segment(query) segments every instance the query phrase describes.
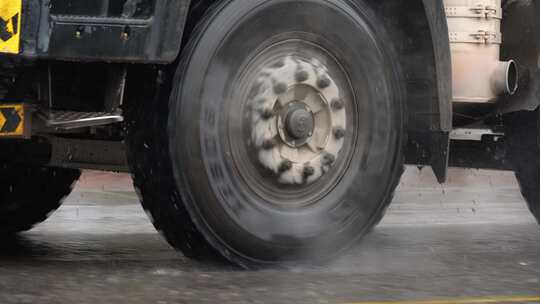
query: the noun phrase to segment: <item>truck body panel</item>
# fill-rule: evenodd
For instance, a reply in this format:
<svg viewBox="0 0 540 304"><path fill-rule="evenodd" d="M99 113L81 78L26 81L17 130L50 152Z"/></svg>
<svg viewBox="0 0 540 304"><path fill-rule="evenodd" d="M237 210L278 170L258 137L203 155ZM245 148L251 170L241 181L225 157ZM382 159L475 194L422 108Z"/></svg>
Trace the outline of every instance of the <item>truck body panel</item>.
<svg viewBox="0 0 540 304"><path fill-rule="evenodd" d="M143 63L170 63L176 59L181 46L183 31L187 17L190 0L179 1L173 0L156 1L144 0L93 1L89 3L82 1L55 0L51 1L33 0L23 0L22 19L21 56L32 59L51 59L56 60Z"/></svg>

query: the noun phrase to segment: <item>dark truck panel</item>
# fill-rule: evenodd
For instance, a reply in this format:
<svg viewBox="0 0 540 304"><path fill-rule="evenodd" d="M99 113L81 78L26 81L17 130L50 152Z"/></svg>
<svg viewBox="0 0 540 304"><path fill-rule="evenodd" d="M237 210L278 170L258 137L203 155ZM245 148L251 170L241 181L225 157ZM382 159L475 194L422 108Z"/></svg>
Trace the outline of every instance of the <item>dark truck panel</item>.
<svg viewBox="0 0 540 304"><path fill-rule="evenodd" d="M174 61L179 52L190 1L186 0L105 0L85 1L63 0L23 0L22 55L31 58L58 59L62 60L119 62L166 63Z"/></svg>

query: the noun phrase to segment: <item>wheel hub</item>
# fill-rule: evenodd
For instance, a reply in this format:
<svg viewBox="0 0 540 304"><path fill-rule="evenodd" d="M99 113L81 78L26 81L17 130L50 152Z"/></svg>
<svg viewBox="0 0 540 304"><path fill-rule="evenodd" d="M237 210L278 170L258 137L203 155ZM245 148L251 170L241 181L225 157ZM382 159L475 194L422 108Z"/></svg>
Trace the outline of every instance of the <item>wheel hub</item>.
<svg viewBox="0 0 540 304"><path fill-rule="evenodd" d="M295 101L288 104L287 105L283 115L279 118L284 122L285 131L280 138L286 143L293 147L297 147L306 143L307 141L313 134L315 123L314 116L306 104L302 102Z"/></svg>
<svg viewBox="0 0 540 304"><path fill-rule="evenodd" d="M346 136L346 107L339 88L325 66L315 59L307 60L290 56L271 63L263 69L254 85L253 91L258 92L249 102L251 122L251 137L249 142L258 152L258 161L263 167L272 171L276 174L279 183L293 185L311 183L319 179L334 166L343 147Z"/></svg>

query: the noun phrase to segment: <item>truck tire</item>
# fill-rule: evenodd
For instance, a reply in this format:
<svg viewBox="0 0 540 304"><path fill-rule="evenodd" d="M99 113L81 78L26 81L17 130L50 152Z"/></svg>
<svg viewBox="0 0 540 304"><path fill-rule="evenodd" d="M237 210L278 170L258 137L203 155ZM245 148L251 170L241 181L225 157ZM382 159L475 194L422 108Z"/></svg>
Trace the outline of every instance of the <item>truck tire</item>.
<svg viewBox="0 0 540 304"><path fill-rule="evenodd" d="M378 19L362 1L292 0L231 0L215 5L195 30L183 53L173 80L167 84L167 71L159 71L161 88L153 101L140 101L136 115L128 117L128 158L142 202L157 228L173 246L194 258L222 257L244 267L326 260L349 248L376 224L391 201L403 169L404 115L403 80L396 57ZM169 103L165 101L168 84L172 86Z"/></svg>
<svg viewBox="0 0 540 304"><path fill-rule="evenodd" d="M78 180L80 174L80 170L12 165L0 165L0 234L11 234L31 229L35 225L44 221L54 211L61 205L63 198L67 196L71 191L73 183Z"/></svg>
<svg viewBox="0 0 540 304"><path fill-rule="evenodd" d="M520 187L521 192L527 203L529 208L540 224L540 121L540 110L530 112L524 111L510 114L506 120L506 133L508 152L508 159L510 160Z"/></svg>

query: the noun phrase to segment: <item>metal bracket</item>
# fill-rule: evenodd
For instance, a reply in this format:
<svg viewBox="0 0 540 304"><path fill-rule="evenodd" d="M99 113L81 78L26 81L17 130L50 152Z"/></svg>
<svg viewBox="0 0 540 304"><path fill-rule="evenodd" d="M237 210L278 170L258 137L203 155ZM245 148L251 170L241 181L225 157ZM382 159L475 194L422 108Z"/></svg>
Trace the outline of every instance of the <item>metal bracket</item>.
<svg viewBox="0 0 540 304"><path fill-rule="evenodd" d="M46 137L50 143L51 147L50 159L47 165L70 168L102 170L128 172L127 161L125 151L125 146L122 142L118 141L88 140L73 139L56 137Z"/></svg>
<svg viewBox="0 0 540 304"><path fill-rule="evenodd" d="M485 44L502 44L502 34L498 33L480 30L476 32L449 32L449 38L451 43L464 43Z"/></svg>
<svg viewBox="0 0 540 304"><path fill-rule="evenodd" d="M502 43L502 39L500 33L491 32L482 30L479 30L477 33L469 34L480 43L483 44L498 43Z"/></svg>
<svg viewBox="0 0 540 304"><path fill-rule="evenodd" d="M471 8L471 10L480 16L487 19L492 18L502 19L502 12L501 10L496 8L497 7L490 6L478 5L477 7Z"/></svg>
<svg viewBox="0 0 540 304"><path fill-rule="evenodd" d="M490 129L468 128L459 128L453 130L450 134L451 140L472 141L482 141L483 136L491 136L495 138L504 136L504 133L494 131Z"/></svg>
<svg viewBox="0 0 540 304"><path fill-rule="evenodd" d="M478 18L493 19L502 19L502 10L496 8L492 6L479 5L475 7L463 6L449 6L445 7L446 16L449 17Z"/></svg>

